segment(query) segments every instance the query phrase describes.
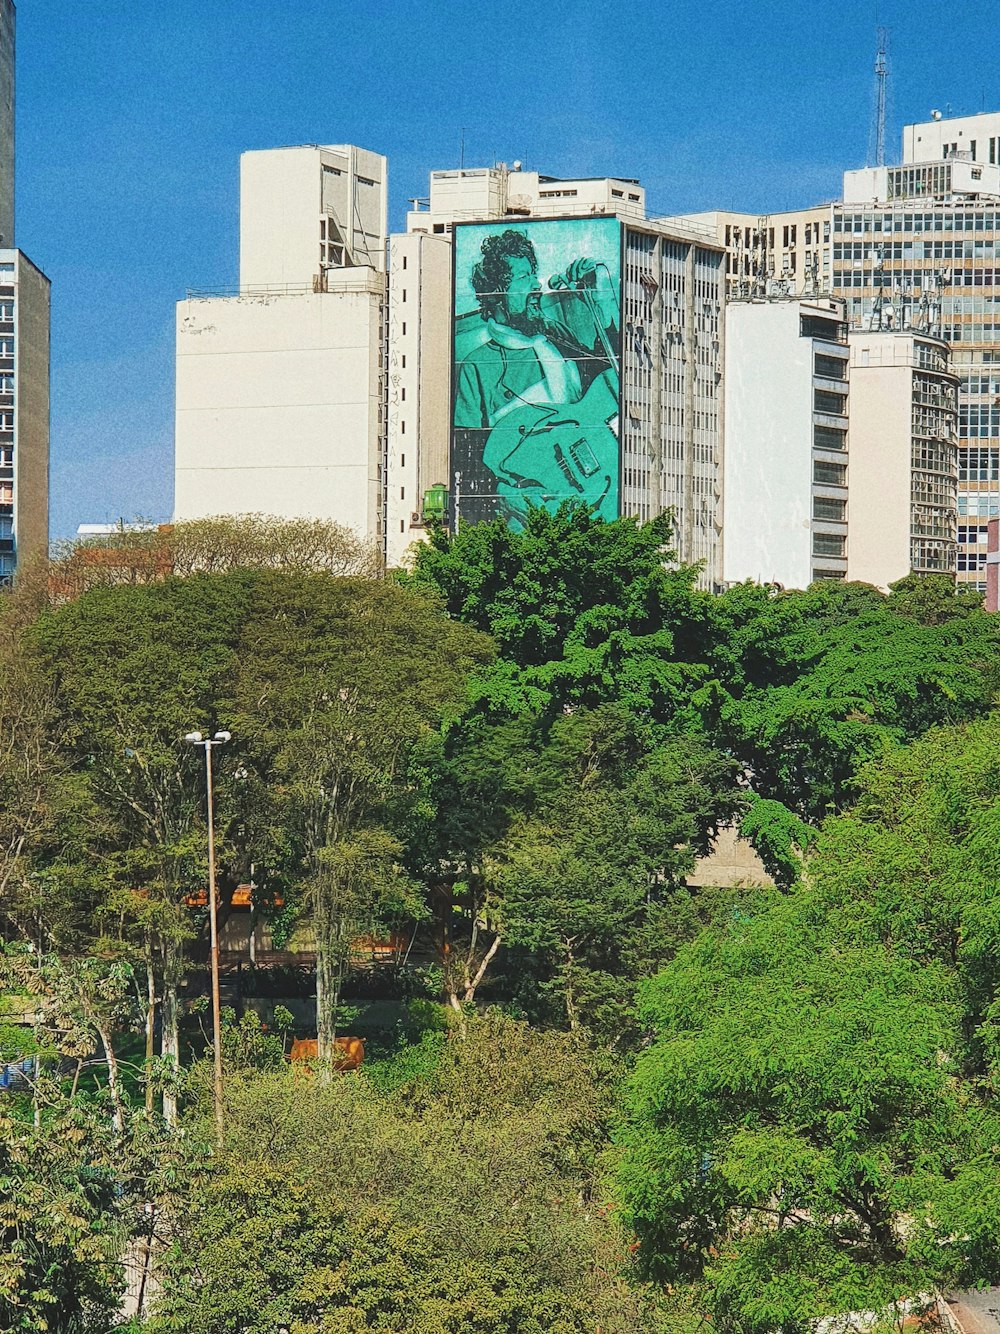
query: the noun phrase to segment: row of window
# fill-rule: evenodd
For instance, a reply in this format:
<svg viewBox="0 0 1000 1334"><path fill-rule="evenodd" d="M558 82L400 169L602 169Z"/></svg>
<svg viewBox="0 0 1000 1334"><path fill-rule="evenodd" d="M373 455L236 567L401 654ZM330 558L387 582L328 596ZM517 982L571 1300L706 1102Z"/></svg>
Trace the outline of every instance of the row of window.
<svg viewBox="0 0 1000 1334"><path fill-rule="evenodd" d="M994 232L1000 229L1000 215L991 210L978 210L973 207L968 209L946 209L924 212L896 209L858 214L834 212L833 232L859 235L867 232L882 233L897 232L919 234L929 231L937 233L946 232L977 231Z"/></svg>

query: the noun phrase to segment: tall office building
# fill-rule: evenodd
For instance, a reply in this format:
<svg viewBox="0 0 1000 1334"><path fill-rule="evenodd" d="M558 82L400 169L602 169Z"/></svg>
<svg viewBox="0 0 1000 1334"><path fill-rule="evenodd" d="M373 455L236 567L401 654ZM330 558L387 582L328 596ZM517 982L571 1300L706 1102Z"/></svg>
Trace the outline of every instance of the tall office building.
<svg viewBox="0 0 1000 1334"><path fill-rule="evenodd" d="M987 521L1000 512L1000 112L934 119L904 127L902 162L844 173L842 200L806 210L760 216L720 212L687 219L709 225L726 249L727 279L731 296L828 295L845 300L847 321L853 331L913 333L923 340L942 338L949 348L948 373L958 376L958 460L956 572L959 582L985 591ZM937 551L953 549L947 522L926 535ZM921 448L914 444L914 475L920 472ZM937 402L914 404L933 411ZM920 438L915 417L913 441Z"/></svg>
<svg viewBox="0 0 1000 1334"><path fill-rule="evenodd" d="M904 160L900 165L845 173L844 202L832 207L832 290L846 297L850 323L861 330L910 330L923 334L939 334L950 347L950 370L959 377L958 419L957 572L959 582L985 591L986 525L990 516L1000 513L1000 159L1000 114L906 126L904 133Z"/></svg>
<svg viewBox="0 0 1000 1334"><path fill-rule="evenodd" d="M432 172L428 199L413 201L406 237L393 237L387 549L389 564L398 563L429 517L446 511L451 524L502 515L517 525L531 504L553 506L566 499L584 500L608 518L623 514L645 519L671 508L676 519L675 540L682 559L702 562L705 585L719 580L722 438L721 409L723 250L705 226L662 223L645 217L645 193L635 180L615 178L558 178L501 166Z"/></svg>
<svg viewBox="0 0 1000 1334"><path fill-rule="evenodd" d="M241 160L240 286L230 293L192 291L177 307L176 358L175 517L179 520L218 514L253 513L332 519L380 545L384 543L386 351L386 158L351 145L294 147L244 154Z"/></svg>
<svg viewBox="0 0 1000 1334"><path fill-rule="evenodd" d="M0 585L9 585L19 562L48 551L49 440L49 349L50 307L49 280L14 244L14 90L15 24L14 7L10 0L0 0Z"/></svg>

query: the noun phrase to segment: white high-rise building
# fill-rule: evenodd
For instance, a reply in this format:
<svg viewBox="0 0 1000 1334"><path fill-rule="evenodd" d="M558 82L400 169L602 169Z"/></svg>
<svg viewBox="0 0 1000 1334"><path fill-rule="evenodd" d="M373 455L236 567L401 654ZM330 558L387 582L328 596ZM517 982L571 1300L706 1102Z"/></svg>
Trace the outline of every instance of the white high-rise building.
<svg viewBox="0 0 1000 1334"><path fill-rule="evenodd" d="M12 0L0 0L0 585L9 584L19 563L46 553L48 545L50 284L46 276L14 244L14 111L15 15Z"/></svg>
<svg viewBox="0 0 1000 1334"><path fill-rule="evenodd" d="M240 285L233 293L192 292L177 307L175 477L175 517L180 520L217 514L254 513L331 519L380 544L384 543L386 284L386 162L383 156L352 146L308 146L247 153L241 158Z"/></svg>
<svg viewBox="0 0 1000 1334"><path fill-rule="evenodd" d="M726 347L725 415L726 423L725 498L723 522L723 571L725 582L751 581L803 589L815 580L847 578L848 504L848 346L843 304L829 299L777 298L729 301L726 310Z"/></svg>

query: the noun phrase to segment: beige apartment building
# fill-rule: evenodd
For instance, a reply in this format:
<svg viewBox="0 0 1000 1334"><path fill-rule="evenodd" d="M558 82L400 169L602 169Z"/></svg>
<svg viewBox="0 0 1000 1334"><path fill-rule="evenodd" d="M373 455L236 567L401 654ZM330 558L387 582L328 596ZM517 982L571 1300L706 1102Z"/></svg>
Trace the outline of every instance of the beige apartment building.
<svg viewBox="0 0 1000 1334"><path fill-rule="evenodd" d="M885 588L908 573L954 573L956 559L958 471L958 378L949 371L949 346L941 339L904 330L851 330L850 337L850 475L847 555L849 578Z"/></svg>
<svg viewBox="0 0 1000 1334"><path fill-rule="evenodd" d="M385 537L385 437L387 304L386 247L386 158L351 145L309 146L245 153L241 159L240 286L230 293L193 291L177 306L176 355L175 518L186 519L216 514L253 513L333 519L381 546Z"/></svg>
<svg viewBox="0 0 1000 1334"><path fill-rule="evenodd" d="M759 298L767 296L817 296L829 291L831 270L831 205L820 205L809 209L762 215L729 211L712 211L672 217L666 221L707 228L725 250L727 296L739 298Z"/></svg>

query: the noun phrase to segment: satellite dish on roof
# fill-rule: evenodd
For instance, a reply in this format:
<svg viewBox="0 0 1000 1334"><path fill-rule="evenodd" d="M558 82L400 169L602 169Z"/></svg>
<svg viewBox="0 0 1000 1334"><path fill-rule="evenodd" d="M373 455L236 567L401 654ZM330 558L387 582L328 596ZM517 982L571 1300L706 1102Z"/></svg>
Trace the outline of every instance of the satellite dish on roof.
<svg viewBox="0 0 1000 1334"><path fill-rule="evenodd" d="M513 161L513 170L518 173L522 168L522 161L519 159Z"/></svg>
<svg viewBox="0 0 1000 1334"><path fill-rule="evenodd" d="M942 120L942 112L936 109L932 109L931 116L933 121L938 121Z"/></svg>

